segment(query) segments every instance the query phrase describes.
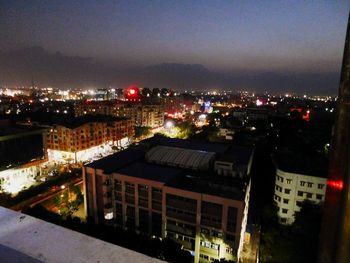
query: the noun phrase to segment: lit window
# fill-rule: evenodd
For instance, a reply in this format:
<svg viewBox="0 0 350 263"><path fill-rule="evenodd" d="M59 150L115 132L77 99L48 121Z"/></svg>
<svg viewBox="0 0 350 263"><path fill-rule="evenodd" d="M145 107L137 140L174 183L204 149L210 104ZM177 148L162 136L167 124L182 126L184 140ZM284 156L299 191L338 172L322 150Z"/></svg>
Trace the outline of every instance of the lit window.
<svg viewBox="0 0 350 263"><path fill-rule="evenodd" d="M109 212L111 213L106 213L104 216L104 217L106 220L110 220L113 219L113 212Z"/></svg>
<svg viewBox="0 0 350 263"><path fill-rule="evenodd" d="M217 244L212 243L211 246L212 249L219 250L219 245Z"/></svg>

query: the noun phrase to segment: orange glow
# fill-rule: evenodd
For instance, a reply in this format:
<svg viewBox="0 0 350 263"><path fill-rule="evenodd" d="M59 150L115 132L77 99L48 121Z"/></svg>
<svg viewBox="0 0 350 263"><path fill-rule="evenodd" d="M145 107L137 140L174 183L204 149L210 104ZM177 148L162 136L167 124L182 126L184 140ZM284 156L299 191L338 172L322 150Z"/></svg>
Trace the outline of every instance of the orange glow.
<svg viewBox="0 0 350 263"><path fill-rule="evenodd" d="M344 189L343 188L343 181L328 181L327 184L333 188L340 190Z"/></svg>

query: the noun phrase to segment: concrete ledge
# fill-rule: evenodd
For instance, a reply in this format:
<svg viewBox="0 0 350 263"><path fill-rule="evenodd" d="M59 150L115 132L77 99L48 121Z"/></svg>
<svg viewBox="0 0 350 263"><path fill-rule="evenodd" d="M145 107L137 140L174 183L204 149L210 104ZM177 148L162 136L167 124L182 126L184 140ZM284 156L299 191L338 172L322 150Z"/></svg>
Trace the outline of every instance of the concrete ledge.
<svg viewBox="0 0 350 263"><path fill-rule="evenodd" d="M119 263L150 262L163 262L159 260L91 237L79 233L11 210L0 207L0 262L33 263L45 262L60 263L84 263L89 262L102 263L121 262Z"/></svg>

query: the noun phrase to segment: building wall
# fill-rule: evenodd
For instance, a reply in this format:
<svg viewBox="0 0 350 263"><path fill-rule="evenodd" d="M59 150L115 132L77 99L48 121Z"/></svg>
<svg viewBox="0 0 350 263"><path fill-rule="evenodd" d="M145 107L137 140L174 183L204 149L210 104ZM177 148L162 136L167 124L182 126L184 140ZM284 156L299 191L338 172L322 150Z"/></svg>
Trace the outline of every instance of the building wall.
<svg viewBox="0 0 350 263"><path fill-rule="evenodd" d="M327 179L325 178L306 175L286 172L280 169L276 169L275 192L274 199L277 205L278 213L277 213L281 223L286 224L292 224L294 221L294 213L300 211L300 207L301 203L305 200L309 200L314 202L319 203L324 201Z"/></svg>
<svg viewBox="0 0 350 263"><path fill-rule="evenodd" d="M141 105L138 107L137 114L136 125L146 127L150 127L155 128L160 127L164 125L164 109L162 105Z"/></svg>
<svg viewBox="0 0 350 263"><path fill-rule="evenodd" d="M45 130L38 130L34 131L29 131L25 133L11 134L4 136L0 136L0 179L2 182L2 187L5 192L8 192L13 194L31 186L36 183L37 176L41 175L41 171L40 166L48 160L46 144L46 135Z"/></svg>
<svg viewBox="0 0 350 263"><path fill-rule="evenodd" d="M134 136L134 125L133 120L128 119L109 122L93 122L87 123L75 128L70 128L59 125L54 125L47 133L47 149L56 150L74 153L107 143L111 143L114 145L126 137L130 138Z"/></svg>
<svg viewBox="0 0 350 263"><path fill-rule="evenodd" d="M245 199L242 201L188 191L166 186L161 182L143 179L115 173L110 175L103 174L102 170L95 170L89 167L85 167L83 172L85 189L86 212L88 217L98 223L114 225L155 236L168 237L181 244L190 251L195 251L195 262L208 262L214 259L226 258L228 260L233 259L242 249L247 219L250 184L247 188Z"/></svg>
<svg viewBox="0 0 350 263"><path fill-rule="evenodd" d="M128 104L121 102L118 103L116 102L113 103L109 102L93 101L88 103L80 103L75 106L75 116L83 116L87 114L97 114L108 115L116 117L124 117L129 118L133 120L136 126L145 126L155 128L160 127L164 125L164 106L159 104Z"/></svg>

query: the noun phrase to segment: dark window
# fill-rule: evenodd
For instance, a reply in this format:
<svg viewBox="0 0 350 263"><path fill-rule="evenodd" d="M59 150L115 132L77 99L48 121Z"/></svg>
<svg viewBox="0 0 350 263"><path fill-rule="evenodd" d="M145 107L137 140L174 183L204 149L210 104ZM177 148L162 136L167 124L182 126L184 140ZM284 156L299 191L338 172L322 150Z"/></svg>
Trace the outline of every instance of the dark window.
<svg viewBox="0 0 350 263"><path fill-rule="evenodd" d="M236 231L237 217L238 209L234 207L229 207L228 210L227 227L227 231L234 232Z"/></svg>

